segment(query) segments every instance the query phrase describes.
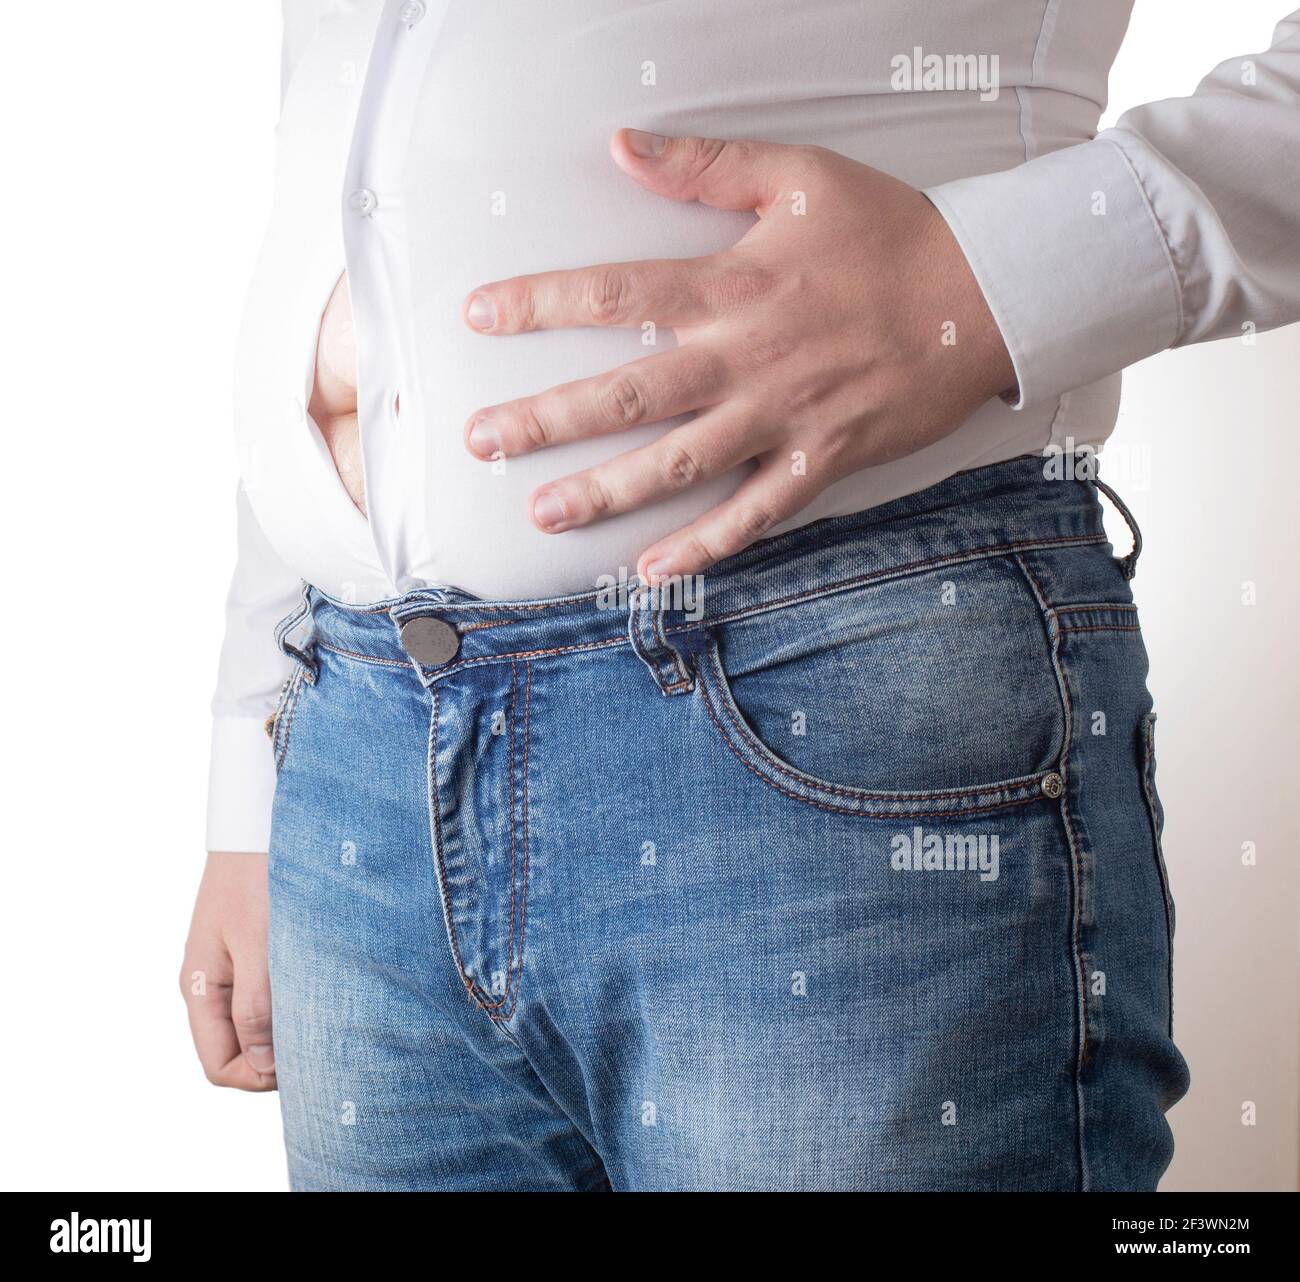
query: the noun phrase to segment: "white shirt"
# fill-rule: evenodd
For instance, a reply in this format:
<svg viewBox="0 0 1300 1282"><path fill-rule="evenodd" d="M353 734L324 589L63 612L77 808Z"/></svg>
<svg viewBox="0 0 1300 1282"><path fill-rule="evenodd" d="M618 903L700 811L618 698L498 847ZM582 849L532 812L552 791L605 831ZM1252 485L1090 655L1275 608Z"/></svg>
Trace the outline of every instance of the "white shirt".
<svg viewBox="0 0 1300 1282"><path fill-rule="evenodd" d="M1096 136L1109 69L1126 27L1132 0L469 0L285 0L284 87L273 216L248 299L236 373L240 546L216 697L208 849L266 850L274 772L262 725L287 670L270 634L305 580L347 601L381 600L423 585L453 585L489 599L535 598L586 590L735 489L743 470L596 526L548 537L531 526L524 501L534 487L650 439L680 420L544 451L494 469L464 451L461 428L472 411L646 356L641 331L586 329L487 339L462 324L460 306L474 285L518 274L608 261L711 253L739 240L754 217L662 200L624 176L608 158L608 138L618 128L822 144L926 190L965 250L1015 363L1019 402L991 401L949 437L907 458L842 479L782 529L885 502L964 469L1059 445L1103 442L1115 422L1121 367L1167 347L1287 323L1300 315L1300 11L1280 23L1268 53L1222 63L1190 98L1141 106ZM320 314L342 270L348 271L358 348L359 412L369 520L351 504L308 411Z"/></svg>

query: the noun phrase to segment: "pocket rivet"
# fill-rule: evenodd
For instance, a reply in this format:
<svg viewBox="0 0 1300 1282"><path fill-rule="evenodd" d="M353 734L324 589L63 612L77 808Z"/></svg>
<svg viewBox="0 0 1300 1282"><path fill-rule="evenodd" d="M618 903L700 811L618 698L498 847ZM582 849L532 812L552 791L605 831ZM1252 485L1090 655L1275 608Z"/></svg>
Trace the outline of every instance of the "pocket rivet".
<svg viewBox="0 0 1300 1282"><path fill-rule="evenodd" d="M1044 776L1041 782L1042 792L1049 798L1058 798L1064 793L1064 782L1061 775L1055 772L1050 772Z"/></svg>

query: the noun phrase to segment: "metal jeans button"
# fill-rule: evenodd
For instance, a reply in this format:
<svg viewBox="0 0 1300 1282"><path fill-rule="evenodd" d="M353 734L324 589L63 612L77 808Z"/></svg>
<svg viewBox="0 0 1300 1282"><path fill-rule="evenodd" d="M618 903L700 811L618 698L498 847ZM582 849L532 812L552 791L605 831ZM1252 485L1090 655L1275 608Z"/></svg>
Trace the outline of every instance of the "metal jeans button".
<svg viewBox="0 0 1300 1282"><path fill-rule="evenodd" d="M429 616L420 616L406 621L400 628L400 640L405 651L416 662L431 666L445 665L457 655L461 639L454 627L442 619Z"/></svg>

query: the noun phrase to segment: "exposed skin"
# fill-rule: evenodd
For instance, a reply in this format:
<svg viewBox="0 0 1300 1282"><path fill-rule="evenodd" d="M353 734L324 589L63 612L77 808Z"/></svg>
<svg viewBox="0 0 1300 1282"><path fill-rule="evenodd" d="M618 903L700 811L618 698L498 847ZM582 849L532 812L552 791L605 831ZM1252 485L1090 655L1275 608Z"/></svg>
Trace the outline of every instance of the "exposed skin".
<svg viewBox="0 0 1300 1282"><path fill-rule="evenodd" d="M362 513L366 511L363 470L358 421L357 364L355 336L347 277L345 272L336 284L322 317L318 338L314 385L309 410L330 452L340 479L350 498Z"/></svg>
<svg viewBox="0 0 1300 1282"><path fill-rule="evenodd" d="M521 277L481 286L465 302L465 323L492 337L540 329L600 325L671 327L680 346L597 376L479 411L466 424L466 447L477 457L512 456L697 410L698 416L655 442L539 488L530 499L530 516L541 530L556 534L646 504L752 458L760 464L732 498L642 552L637 571L648 580L698 573L747 546L843 475L908 454L949 434L982 403L1013 385L1013 366L977 283L944 220L920 192L880 172L821 148L687 138L667 139L623 129L611 141L612 158L632 178L667 198L759 212L760 222L731 250L698 259L627 263ZM195 908L182 976L196 1048L210 1081L251 1091L275 1088L266 946L267 862L265 854L210 854ZM356 352L345 276L336 285L322 318L311 411L352 502L366 511L357 416ZM207 996L192 994L195 970L206 973ZM791 466L796 451L806 459L806 473ZM804 213L795 213L795 192L804 193Z"/></svg>
<svg viewBox="0 0 1300 1282"><path fill-rule="evenodd" d="M187 1005L192 1038L205 1074L212 1084L252 1091L266 1091L276 1089L267 952L268 899L266 854L209 852L194 910L181 969L180 988Z"/></svg>

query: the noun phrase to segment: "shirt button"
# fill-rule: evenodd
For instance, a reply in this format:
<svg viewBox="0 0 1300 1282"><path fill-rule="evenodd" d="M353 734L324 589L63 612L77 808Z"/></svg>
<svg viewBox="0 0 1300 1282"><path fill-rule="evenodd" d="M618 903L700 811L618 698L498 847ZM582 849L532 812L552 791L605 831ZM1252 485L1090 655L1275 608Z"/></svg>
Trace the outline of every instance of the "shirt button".
<svg viewBox="0 0 1300 1282"><path fill-rule="evenodd" d="M429 616L419 616L404 623L400 629L400 638L403 648L412 659L427 666L443 666L457 655L460 644L460 638L454 627L442 619Z"/></svg>
<svg viewBox="0 0 1300 1282"><path fill-rule="evenodd" d="M423 0L407 0L400 10L400 18L410 27L416 25L426 14L426 5Z"/></svg>
<svg viewBox="0 0 1300 1282"><path fill-rule="evenodd" d="M377 205L377 198L374 192L367 188L361 188L352 192L348 199L349 207L361 216L368 216L373 213Z"/></svg>

